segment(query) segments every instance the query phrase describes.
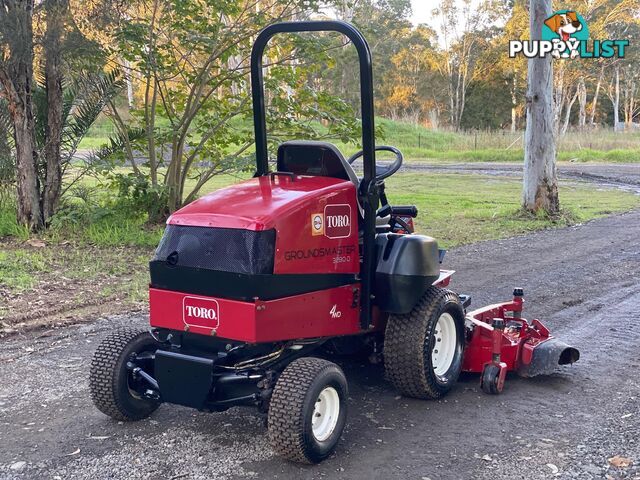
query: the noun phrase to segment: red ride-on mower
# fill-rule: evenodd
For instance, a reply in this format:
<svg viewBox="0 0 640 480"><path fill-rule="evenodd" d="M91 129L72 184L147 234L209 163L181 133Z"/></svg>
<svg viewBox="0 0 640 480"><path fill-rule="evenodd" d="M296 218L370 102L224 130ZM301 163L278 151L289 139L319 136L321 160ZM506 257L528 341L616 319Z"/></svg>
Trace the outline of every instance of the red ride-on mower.
<svg viewBox="0 0 640 480"><path fill-rule="evenodd" d="M399 170L404 157L395 147L375 146L371 61L368 45L358 30L343 22L325 21L275 24L261 31L252 50L251 67L257 170L252 179L205 196L172 215L150 267L150 331L122 330L108 336L98 348L91 364L90 389L95 406L117 420L138 420L149 416L162 403L173 403L207 411L223 411L234 406L253 406L268 414L268 435L274 450L289 460L318 463L332 453L345 426L347 411L347 381L341 369L325 357L370 349L376 358L382 352L387 376L400 394L421 399L437 399L449 392L462 370L482 373L482 389L492 394L501 391L507 369L529 375L545 373L559 364L576 362L579 352L551 338L547 330L537 319L529 323L521 318L522 292L517 290L513 301L465 314L471 298L447 290L453 271L439 270L444 254L433 238L413 233L414 206L390 206L384 192L384 180ZM291 140L278 146L276 171L269 170L261 57L268 41L276 32L337 31L349 37L358 50L361 81L363 151L347 159L330 143ZM395 153L395 161L387 167L376 166L375 150ZM362 156L363 178L357 176L351 164Z"/></svg>

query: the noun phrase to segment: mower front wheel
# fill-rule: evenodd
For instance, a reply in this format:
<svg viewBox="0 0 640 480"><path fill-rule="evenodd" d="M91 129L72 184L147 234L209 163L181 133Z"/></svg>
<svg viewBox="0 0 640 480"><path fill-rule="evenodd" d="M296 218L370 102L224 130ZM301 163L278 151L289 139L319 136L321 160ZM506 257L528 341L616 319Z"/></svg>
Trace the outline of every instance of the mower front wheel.
<svg viewBox="0 0 640 480"><path fill-rule="evenodd" d="M283 371L276 383L270 402L268 417L268 433L271 446L276 453L288 460L305 463L318 463L326 458L334 451L341 436L346 422L348 389L345 375L337 365L329 361L317 358L305 357L294 361Z"/></svg>
<svg viewBox="0 0 640 480"><path fill-rule="evenodd" d="M91 397L95 406L103 413L117 420L124 421L134 421L147 418L159 407L160 401L144 397L144 393L147 387L143 380L134 378L127 364L132 358L136 358L136 365L145 370L148 374L153 375L153 356L159 345L147 331L128 329L121 329L106 337L96 350L91 363L89 381Z"/></svg>
<svg viewBox="0 0 640 480"><path fill-rule="evenodd" d="M464 343L464 311L459 298L454 292L436 287L431 287L410 313L401 315L391 315L387 323L384 342L384 361L386 374L398 391L405 396L422 399L437 399L442 397L453 387L459 376L462 367Z"/></svg>
<svg viewBox="0 0 640 480"><path fill-rule="evenodd" d="M482 373L480 385L482 390L486 393L495 395L501 393L502 390L499 379L500 375L500 366L492 364L488 364L484 366Z"/></svg>

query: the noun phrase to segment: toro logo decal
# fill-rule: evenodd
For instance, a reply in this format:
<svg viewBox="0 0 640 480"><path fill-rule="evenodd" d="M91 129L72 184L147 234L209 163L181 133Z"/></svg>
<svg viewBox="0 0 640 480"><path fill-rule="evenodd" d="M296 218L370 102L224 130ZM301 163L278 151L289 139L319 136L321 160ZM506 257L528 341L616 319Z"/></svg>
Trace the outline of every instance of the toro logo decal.
<svg viewBox="0 0 640 480"><path fill-rule="evenodd" d="M326 237L333 239L346 238L351 235L351 207L347 204L340 204L336 205L326 205L324 211L324 232Z"/></svg>
<svg viewBox="0 0 640 480"><path fill-rule="evenodd" d="M216 329L218 328L220 319L220 311L218 302L214 299L208 299L199 297L185 296L183 299L183 321L186 325L190 325Z"/></svg>

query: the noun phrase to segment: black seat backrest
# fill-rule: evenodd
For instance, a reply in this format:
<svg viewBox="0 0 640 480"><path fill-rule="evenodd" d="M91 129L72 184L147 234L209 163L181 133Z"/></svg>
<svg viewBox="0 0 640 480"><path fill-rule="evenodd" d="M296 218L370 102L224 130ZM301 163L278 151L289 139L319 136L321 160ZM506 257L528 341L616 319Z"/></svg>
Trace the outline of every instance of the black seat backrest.
<svg viewBox="0 0 640 480"><path fill-rule="evenodd" d="M277 158L277 170L283 172L291 172L297 175L320 176L330 177L353 181L357 182L357 178L351 167L346 161L335 145L326 142L312 141L290 141L281 144L278 149Z"/></svg>

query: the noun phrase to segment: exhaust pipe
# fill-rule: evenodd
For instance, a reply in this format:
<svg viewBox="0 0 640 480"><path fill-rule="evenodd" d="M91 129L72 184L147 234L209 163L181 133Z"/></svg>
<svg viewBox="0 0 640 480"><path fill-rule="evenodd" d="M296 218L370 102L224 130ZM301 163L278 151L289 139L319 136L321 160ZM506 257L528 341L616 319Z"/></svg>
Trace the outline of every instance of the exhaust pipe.
<svg viewBox="0 0 640 480"><path fill-rule="evenodd" d="M531 360L529 364L523 365L519 368L517 373L521 376L526 377L531 377L539 375L547 375L553 373L558 365L563 365L572 364L580 359L580 352L575 348L570 346L565 343L554 338L552 338L541 343L534 348Z"/></svg>

